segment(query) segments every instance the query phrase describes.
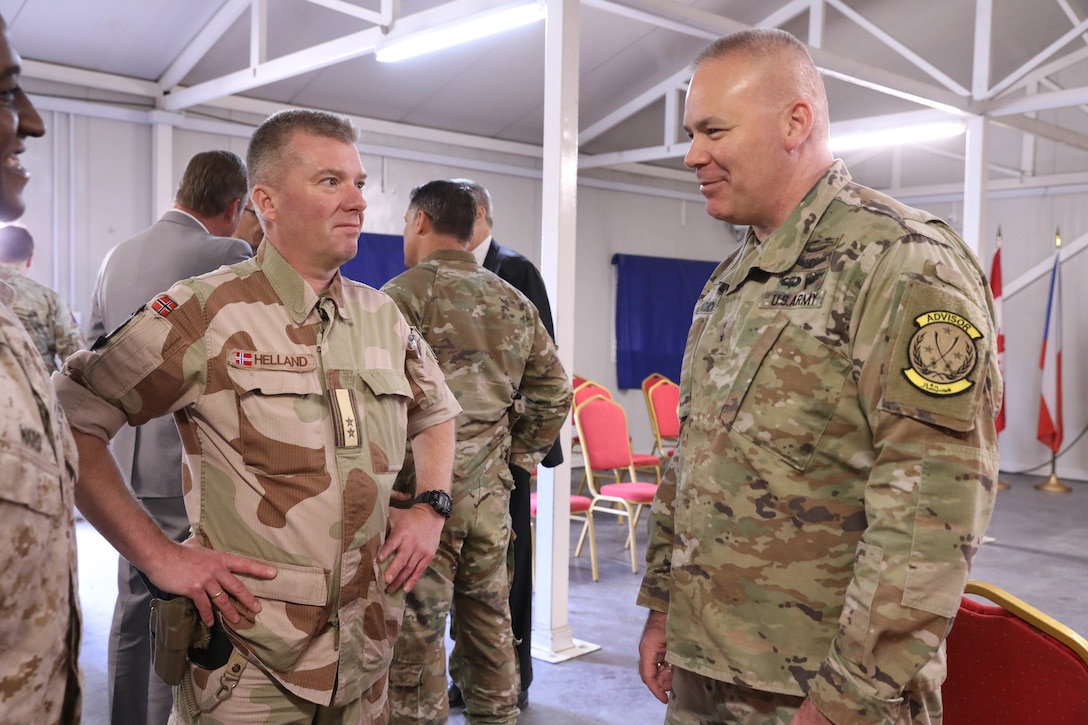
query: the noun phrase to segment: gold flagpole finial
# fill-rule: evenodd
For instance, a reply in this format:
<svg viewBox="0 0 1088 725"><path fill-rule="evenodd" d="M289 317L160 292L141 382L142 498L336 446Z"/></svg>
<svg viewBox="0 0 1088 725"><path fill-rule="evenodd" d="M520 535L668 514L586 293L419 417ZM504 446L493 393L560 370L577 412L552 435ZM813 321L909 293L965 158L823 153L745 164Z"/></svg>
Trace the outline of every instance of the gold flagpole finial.
<svg viewBox="0 0 1088 725"><path fill-rule="evenodd" d="M1055 246L1060 247L1062 242L1060 232L1060 228L1056 228L1055 241Z"/></svg>

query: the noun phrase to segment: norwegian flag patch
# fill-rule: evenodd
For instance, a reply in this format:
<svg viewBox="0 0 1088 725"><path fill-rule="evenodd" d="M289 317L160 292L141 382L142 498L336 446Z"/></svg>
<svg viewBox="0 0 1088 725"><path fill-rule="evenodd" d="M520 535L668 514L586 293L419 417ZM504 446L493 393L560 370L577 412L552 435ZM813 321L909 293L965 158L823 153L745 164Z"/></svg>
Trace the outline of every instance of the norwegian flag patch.
<svg viewBox="0 0 1088 725"><path fill-rule="evenodd" d="M250 367L254 366L254 353L240 350L233 351L231 361L235 367Z"/></svg>
<svg viewBox="0 0 1088 725"><path fill-rule="evenodd" d="M177 308L177 303L169 295L162 295L153 301L151 305L152 309L162 317L167 317L171 312Z"/></svg>

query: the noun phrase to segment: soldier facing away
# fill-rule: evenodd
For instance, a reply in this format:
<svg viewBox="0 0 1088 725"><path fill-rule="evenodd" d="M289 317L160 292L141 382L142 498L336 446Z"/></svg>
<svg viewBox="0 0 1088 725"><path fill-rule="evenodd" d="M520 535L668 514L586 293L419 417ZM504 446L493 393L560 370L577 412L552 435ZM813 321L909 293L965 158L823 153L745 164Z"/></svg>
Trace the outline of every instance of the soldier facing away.
<svg viewBox="0 0 1088 725"><path fill-rule="evenodd" d="M87 346L85 340L69 307L55 290L26 276L34 255L34 240L29 231L17 224L0 228L0 282L9 286L15 292L11 306L33 340L47 371L53 373L69 355Z"/></svg>
<svg viewBox="0 0 1088 725"><path fill-rule="evenodd" d="M391 673L394 724L437 723L448 720L445 640L446 620L452 603L457 612L450 627L455 641L449 667L464 696L466 722L514 725L518 715L517 699L521 686L516 663L509 605L511 530L509 500L514 483L510 466L532 471L549 450L569 410L573 390L535 305L508 283L479 265L468 248L478 207L469 187L453 181L437 180L413 189L405 220L405 272L383 286L434 351L463 412L457 419L457 442L452 490L452 515L442 534L440 549L414 591L407 597L403 628L396 645ZM397 483L409 492L421 487L407 469Z"/></svg>

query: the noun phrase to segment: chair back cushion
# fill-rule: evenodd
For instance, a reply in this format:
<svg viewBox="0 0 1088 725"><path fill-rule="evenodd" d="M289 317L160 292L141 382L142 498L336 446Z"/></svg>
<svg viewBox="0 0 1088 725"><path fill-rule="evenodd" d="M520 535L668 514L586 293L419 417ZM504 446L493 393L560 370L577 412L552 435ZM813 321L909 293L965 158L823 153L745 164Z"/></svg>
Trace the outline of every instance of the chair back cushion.
<svg viewBox="0 0 1088 725"><path fill-rule="evenodd" d="M632 459L625 412L619 404L608 398L596 396L575 407L575 418L579 433L580 443L587 467L596 470L609 470L619 468L626 468L632 463Z"/></svg>
<svg viewBox="0 0 1088 725"><path fill-rule="evenodd" d="M649 391L658 433L661 438L673 439L679 437L680 424L678 415L679 395L679 385L667 380L655 384Z"/></svg>
<svg viewBox="0 0 1088 725"><path fill-rule="evenodd" d="M948 674L942 690L945 725L1088 725L1088 665L1063 644L998 606L984 604L963 596L958 613L946 642Z"/></svg>

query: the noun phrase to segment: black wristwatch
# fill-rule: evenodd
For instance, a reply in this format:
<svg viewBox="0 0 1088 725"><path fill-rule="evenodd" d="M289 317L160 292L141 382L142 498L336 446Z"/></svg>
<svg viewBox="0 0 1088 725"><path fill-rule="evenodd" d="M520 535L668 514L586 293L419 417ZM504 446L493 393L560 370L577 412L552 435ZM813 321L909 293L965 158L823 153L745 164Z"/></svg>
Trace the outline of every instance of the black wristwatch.
<svg viewBox="0 0 1088 725"><path fill-rule="evenodd" d="M422 493L416 497L415 501L416 505L421 503L430 505L435 511L448 520L451 515L453 502L449 494L444 491L438 490L431 490Z"/></svg>

